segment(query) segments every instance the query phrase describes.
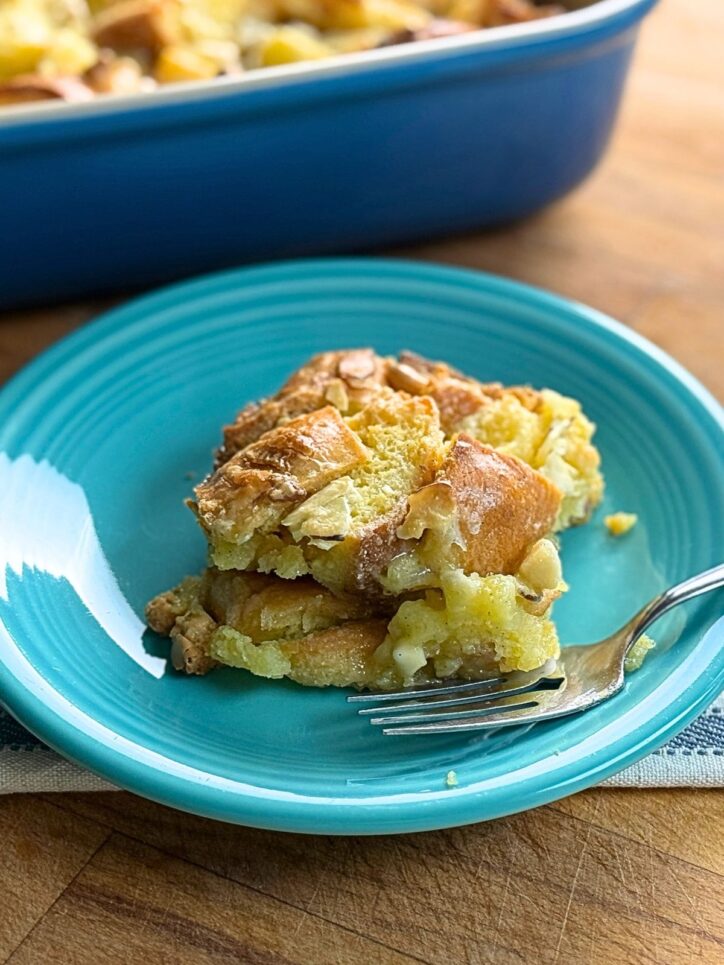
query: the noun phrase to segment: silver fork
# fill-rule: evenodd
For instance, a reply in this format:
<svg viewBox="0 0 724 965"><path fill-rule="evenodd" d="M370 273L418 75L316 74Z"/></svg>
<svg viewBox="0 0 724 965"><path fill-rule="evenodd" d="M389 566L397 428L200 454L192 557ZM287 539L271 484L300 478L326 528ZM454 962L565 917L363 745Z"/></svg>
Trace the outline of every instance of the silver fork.
<svg viewBox="0 0 724 965"><path fill-rule="evenodd" d="M650 625L670 609L701 594L724 586L724 563L667 589L648 603L617 632L595 644L568 646L562 649L559 659L533 671L510 673L479 681L453 681L446 684L415 687L393 692L355 694L347 697L348 702L365 705L359 709L360 715L368 716L371 724L382 726L384 735L421 734L472 731L517 724L530 724L587 710L618 693L624 685L624 661L635 642Z"/></svg>

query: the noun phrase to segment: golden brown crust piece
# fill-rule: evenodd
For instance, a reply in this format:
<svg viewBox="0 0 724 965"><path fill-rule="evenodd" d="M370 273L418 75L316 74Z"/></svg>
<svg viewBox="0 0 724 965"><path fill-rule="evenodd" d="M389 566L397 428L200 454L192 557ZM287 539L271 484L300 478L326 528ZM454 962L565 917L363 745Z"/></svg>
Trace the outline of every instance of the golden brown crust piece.
<svg viewBox="0 0 724 965"><path fill-rule="evenodd" d="M387 621L383 619L369 619L362 621L351 622L311 634L301 639L283 642L280 648L290 661L292 667L286 675L298 683L309 686L365 686L371 682L370 667L373 655L385 638L387 630Z"/></svg>
<svg viewBox="0 0 724 965"><path fill-rule="evenodd" d="M290 678L306 684L343 686L352 682L365 683L365 666L385 636L386 620L375 618L369 605L361 599L337 597L309 579L285 581L273 576L254 573L222 572L210 567L200 578L192 578L151 600L146 609L147 624L155 631L172 639L172 661L176 669L202 676L217 665L210 652L213 634L220 626L231 627L256 645L278 640L280 650L291 662Z"/></svg>
<svg viewBox="0 0 724 965"><path fill-rule="evenodd" d="M266 433L256 442L248 446L225 463L208 479L196 487L196 512L203 528L223 538L239 537L257 530L268 531L274 528L294 506L315 493L328 483L366 460L367 454L357 435L348 428L336 408L327 406L293 420Z"/></svg>
<svg viewBox="0 0 724 965"><path fill-rule="evenodd" d="M561 503L561 493L553 484L519 460L480 443L463 434L456 441L438 478L440 484L449 486L454 498L456 516L462 539L462 546L452 544L450 561L468 573L474 572L484 575L494 573L510 574L516 572L528 549L536 542L551 532Z"/></svg>
<svg viewBox="0 0 724 965"><path fill-rule="evenodd" d="M120 0L102 11L94 18L92 33L93 41L100 47L106 47L118 50L143 50L158 51L164 46L172 43L179 38L179 7L175 0Z"/></svg>
<svg viewBox="0 0 724 965"><path fill-rule="evenodd" d="M464 375L446 363L428 360L409 351L402 351L397 360L388 359L387 370L388 383L394 388L415 395L428 395L434 399L440 411L441 424L447 435L453 434L462 420L507 393L512 393L528 408L534 412L540 401L540 393L526 386L506 388L499 383L482 383Z"/></svg>
<svg viewBox="0 0 724 965"><path fill-rule="evenodd" d="M417 542L416 557L435 573L442 561L468 573L476 572L481 575L515 573L529 548L537 541L551 532L561 501L561 493L548 481L521 461L482 444L462 434L453 445L441 470L433 482L410 496L408 514L396 534L404 540Z"/></svg>
<svg viewBox="0 0 724 965"><path fill-rule="evenodd" d="M217 453L215 465L220 466L237 452L258 439L262 434L295 418L331 403L344 413L356 411L377 396L399 391L418 396L427 395L434 399L440 411L442 429L449 435L455 432L460 421L506 393L513 393L528 408L534 412L541 398L538 392L526 386L505 388L499 383L482 383L464 375L445 363L430 361L408 351L402 351L397 359L380 357L370 348L322 353L314 357L291 376L276 395L259 403L250 403L240 411L234 422L224 427L224 443Z"/></svg>
<svg viewBox="0 0 724 965"><path fill-rule="evenodd" d="M295 638L322 628L370 616L373 612L369 604L361 598L336 596L309 578L302 578L292 581L265 574L218 570L210 568L204 576L201 593L204 607L218 624L228 625L249 636L256 645L266 640L291 636Z"/></svg>
<svg viewBox="0 0 724 965"><path fill-rule="evenodd" d="M385 362L369 348L322 353L312 358L308 363L292 374L277 395L259 403L249 403L237 416L234 422L224 428L224 442L216 456L216 466L222 465L237 452L258 439L263 434L297 417L332 403L345 412L350 405L362 406L385 387Z"/></svg>

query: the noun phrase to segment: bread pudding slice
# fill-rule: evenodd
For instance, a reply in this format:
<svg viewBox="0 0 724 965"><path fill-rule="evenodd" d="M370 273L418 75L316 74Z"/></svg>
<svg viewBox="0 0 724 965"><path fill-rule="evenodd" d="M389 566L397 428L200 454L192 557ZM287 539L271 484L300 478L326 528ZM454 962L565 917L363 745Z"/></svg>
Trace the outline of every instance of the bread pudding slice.
<svg viewBox="0 0 724 965"><path fill-rule="evenodd" d="M463 435L446 442L440 424L439 410L432 398L397 392L388 397L377 397L353 416L343 418L334 407L327 407L271 430L232 457L196 489L196 513L209 538L211 561L218 569L254 570L291 578L309 575L336 594L360 594L373 598L439 586L440 572L450 566L481 574L514 572L530 544L551 532L562 500L558 489L523 462Z"/></svg>
<svg viewBox="0 0 724 965"><path fill-rule="evenodd" d="M189 673L204 673L221 663L267 677L287 677L305 685L392 688L440 678L482 678L499 671L532 670L559 653L550 607L564 589L554 531L585 519L603 493L598 454L591 441L594 429L576 401L549 391L481 382L407 352L389 359L363 349L322 353L297 371L273 398L248 405L225 431L214 472L197 487L191 505L208 539L210 566L204 573L153 599L146 610L150 627L172 639L173 664Z"/></svg>
<svg viewBox="0 0 724 965"><path fill-rule="evenodd" d="M558 641L550 613L552 604L563 588L556 548L548 539L533 544L515 575L468 576L453 568L442 575L440 588L395 605L393 615L382 615L362 597L340 598L307 577L289 582L272 575L219 571L213 567L152 600L147 607L148 626L172 640L172 661L177 668L191 674L204 674L220 664L236 667L266 678L287 677L306 686L349 686L389 689L447 677L477 679L502 671L534 669L558 655Z"/></svg>
<svg viewBox="0 0 724 965"><path fill-rule="evenodd" d="M388 399L393 393L430 397L437 405L443 436L449 441L462 432L483 443L522 459L556 485L563 495L554 529L560 530L585 521L602 498L603 488L599 455L591 440L596 427L587 419L577 401L550 390L538 390L525 386L504 387L499 383L484 383L466 376L442 362L429 361L413 353L403 351L397 359L377 356L370 348L321 353L293 374L277 395L262 402L247 405L224 431L224 442L217 454L217 467L271 429L285 424L291 419L331 404L345 417L357 413L375 398Z"/></svg>

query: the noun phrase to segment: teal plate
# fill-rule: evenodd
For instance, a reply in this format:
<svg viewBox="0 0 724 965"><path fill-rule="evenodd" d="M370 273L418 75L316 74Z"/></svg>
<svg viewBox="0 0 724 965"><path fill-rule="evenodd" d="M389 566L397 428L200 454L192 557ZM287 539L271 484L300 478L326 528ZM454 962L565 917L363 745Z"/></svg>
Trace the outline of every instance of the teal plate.
<svg viewBox="0 0 724 965"><path fill-rule="evenodd" d="M713 595L694 601L655 626L658 646L618 696L588 713L532 728L515 728L491 734L387 739L346 706L345 694L262 680L232 669L190 679L167 669L165 643L143 629L145 600L203 565L205 545L183 500L208 468L219 429L246 400L265 395L314 351L367 344L386 354L405 347L448 361L483 379L550 386L579 398L596 423L608 485L605 503L588 526L564 534L562 559L571 590L556 608L562 641L591 641L608 633L662 587L718 562L724 542L724 427L717 402L671 359L627 329L590 309L503 279L459 270L380 260L332 260L294 263L225 273L174 287L126 305L60 342L26 369L0 393L0 648L0 694L10 712L53 748L125 788L188 811L260 827L306 832L369 834L423 830L475 822L539 805L596 783L660 746L698 713L724 688L724 627ZM622 540L606 535L602 514L621 509L639 513L640 524ZM449 770L457 772L458 787L444 783Z"/></svg>

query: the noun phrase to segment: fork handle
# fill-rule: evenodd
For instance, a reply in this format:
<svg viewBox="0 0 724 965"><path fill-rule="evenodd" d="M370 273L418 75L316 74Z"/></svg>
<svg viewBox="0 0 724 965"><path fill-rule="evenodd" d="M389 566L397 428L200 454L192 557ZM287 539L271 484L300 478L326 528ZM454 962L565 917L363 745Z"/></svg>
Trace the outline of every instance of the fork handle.
<svg viewBox="0 0 724 965"><path fill-rule="evenodd" d="M699 595L718 588L724 586L724 562L669 588L649 602L631 621L631 636L626 649L626 654L636 641L648 627L670 609Z"/></svg>

